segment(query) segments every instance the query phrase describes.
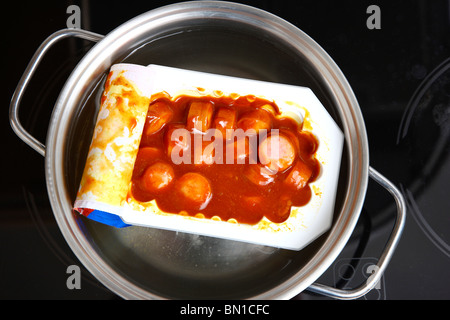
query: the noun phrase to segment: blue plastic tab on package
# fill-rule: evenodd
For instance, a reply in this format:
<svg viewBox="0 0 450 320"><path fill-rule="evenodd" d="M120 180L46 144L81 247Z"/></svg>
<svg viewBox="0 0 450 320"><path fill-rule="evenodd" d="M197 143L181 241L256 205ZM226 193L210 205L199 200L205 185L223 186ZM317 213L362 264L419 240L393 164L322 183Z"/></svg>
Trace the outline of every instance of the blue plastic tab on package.
<svg viewBox="0 0 450 320"><path fill-rule="evenodd" d="M128 224L124 223L122 219L117 215L102 211L98 210L93 210L87 217L92 220L118 228L121 228L131 226Z"/></svg>

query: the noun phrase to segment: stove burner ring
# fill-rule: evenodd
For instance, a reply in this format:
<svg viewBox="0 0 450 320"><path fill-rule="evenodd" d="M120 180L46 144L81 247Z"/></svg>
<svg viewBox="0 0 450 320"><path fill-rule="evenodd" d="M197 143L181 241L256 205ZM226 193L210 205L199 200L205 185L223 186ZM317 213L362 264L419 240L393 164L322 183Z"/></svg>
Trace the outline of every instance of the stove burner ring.
<svg viewBox="0 0 450 320"><path fill-rule="evenodd" d="M440 199L445 199L445 193L442 198L435 194L432 190L446 189L450 176L449 164L450 136L450 57L437 67L425 78L412 97L405 111L398 132L397 144L406 148L409 161L406 170L410 170L407 176L414 176L412 180L401 184L400 188L405 198L408 208L421 230L440 251L450 258L450 243L442 237L447 232L439 232L436 227L442 228L445 224L442 215L439 219L439 212L432 217L438 217L438 223L432 221L425 211L420 209L419 198L429 196L431 192L433 205ZM445 188L436 188L436 183L443 182ZM442 205L438 211L449 212L445 208L441 211Z"/></svg>

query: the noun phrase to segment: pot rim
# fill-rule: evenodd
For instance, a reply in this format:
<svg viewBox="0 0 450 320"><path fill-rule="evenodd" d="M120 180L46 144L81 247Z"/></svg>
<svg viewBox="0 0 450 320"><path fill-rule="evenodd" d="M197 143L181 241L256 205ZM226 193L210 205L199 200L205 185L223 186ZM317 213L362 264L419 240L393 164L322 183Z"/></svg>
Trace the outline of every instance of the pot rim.
<svg viewBox="0 0 450 320"><path fill-rule="evenodd" d="M358 220L366 194L369 175L369 156L367 136L363 117L356 98L348 82L341 71L332 59L318 44L302 31L285 20L263 10L241 4L219 1L197 1L172 4L146 12L124 23L108 34L89 51L72 72L58 98L52 114L47 135L45 164L47 187L50 201L57 223L67 242L80 261L105 286L120 296L127 299L165 299L144 290L113 270L98 254L86 238L72 211L71 197L65 187L64 161L66 140L70 127L71 117L76 110L77 97L96 75L104 73L112 65L111 55L118 47L131 43L136 35L161 26L175 19L235 19L247 24L252 24L285 39L308 60L321 76L337 106L346 143L344 152L347 152L350 169L347 176L348 187L341 211L324 243L303 268L279 285L250 299L289 299L304 290L325 272L345 246Z"/></svg>

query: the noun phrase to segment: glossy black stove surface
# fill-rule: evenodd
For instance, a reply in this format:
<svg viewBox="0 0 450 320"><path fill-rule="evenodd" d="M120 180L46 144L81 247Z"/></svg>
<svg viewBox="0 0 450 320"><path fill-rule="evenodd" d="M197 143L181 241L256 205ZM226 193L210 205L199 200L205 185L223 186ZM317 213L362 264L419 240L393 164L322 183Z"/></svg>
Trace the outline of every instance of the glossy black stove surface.
<svg viewBox="0 0 450 320"><path fill-rule="evenodd" d="M450 299L450 203L449 199L450 175L450 3L445 1L267 1L241 1L280 16L303 30L325 49L345 74L359 102L366 123L370 152L370 165L399 187L407 202L407 220L401 241L382 279L375 289L360 299ZM64 28L70 15L65 10L73 3L81 8L81 28L104 35L136 15L172 2L164 1L128 1L125 7L122 1L33 1L11 3L3 17L6 45L3 50L2 105L3 176L0 195L0 299L120 299L92 276L79 262L66 243L55 221L47 195L44 168L44 158L24 144L13 132L9 124L8 106L14 90L34 51L51 33ZM336 261L316 282L351 289L370 276L371 267L376 264L394 224L395 206L390 194L371 180L360 220L348 244ZM22 103L20 116L25 129L44 142L53 104L67 77L89 47L68 41L56 45L47 56L33 79ZM69 290L67 286L67 268L71 265L81 266L82 288ZM369 29L366 24L371 15L366 9L375 3L381 11L380 29ZM294 299L326 299L305 291Z"/></svg>

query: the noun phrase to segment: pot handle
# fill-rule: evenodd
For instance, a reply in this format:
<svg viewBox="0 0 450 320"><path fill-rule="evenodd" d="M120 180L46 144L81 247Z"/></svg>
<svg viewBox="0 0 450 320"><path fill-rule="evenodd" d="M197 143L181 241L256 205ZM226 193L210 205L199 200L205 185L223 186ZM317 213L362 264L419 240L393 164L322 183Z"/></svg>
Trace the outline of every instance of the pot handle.
<svg viewBox="0 0 450 320"><path fill-rule="evenodd" d="M349 290L336 288L321 284L314 283L307 288L308 291L324 295L329 297L341 299L356 299L366 294L376 286L380 279L388 264L399 241L405 223L406 215L406 208L404 198L398 189L386 178L371 167L369 167L369 176L383 187L394 197L397 208L397 212L396 221L389 239L374 271L370 277L358 288Z"/></svg>
<svg viewBox="0 0 450 320"><path fill-rule="evenodd" d="M49 36L39 47L31 59L20 80L13 95L10 105L10 111L9 115L11 127L18 137L40 154L45 157L45 145L39 141L23 128L19 120L19 106L23 95L28 84L36 69L46 52L58 41L70 37L75 37L96 42L100 41L104 36L88 31L80 29L62 29Z"/></svg>

